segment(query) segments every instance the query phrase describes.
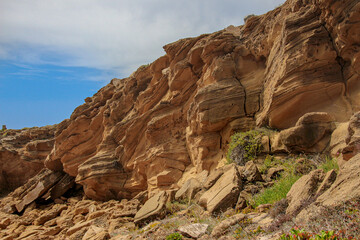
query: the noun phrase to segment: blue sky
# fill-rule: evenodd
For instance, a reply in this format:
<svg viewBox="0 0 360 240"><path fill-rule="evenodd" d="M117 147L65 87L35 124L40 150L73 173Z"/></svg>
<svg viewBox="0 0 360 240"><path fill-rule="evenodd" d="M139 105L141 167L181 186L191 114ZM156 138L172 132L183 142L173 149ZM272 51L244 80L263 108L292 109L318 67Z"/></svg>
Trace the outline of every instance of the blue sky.
<svg viewBox="0 0 360 240"><path fill-rule="evenodd" d="M262 14L280 5L285 0L254 0L250 1L236 0L181 0L175 1L163 0L38 0L0 0L0 125L6 124L8 128L18 128L56 124L69 117L74 109L83 103L83 99L94 94L113 78L124 78L143 64L148 64L164 54L162 46L179 39L216 31L231 25L243 25L243 18L249 14Z"/></svg>

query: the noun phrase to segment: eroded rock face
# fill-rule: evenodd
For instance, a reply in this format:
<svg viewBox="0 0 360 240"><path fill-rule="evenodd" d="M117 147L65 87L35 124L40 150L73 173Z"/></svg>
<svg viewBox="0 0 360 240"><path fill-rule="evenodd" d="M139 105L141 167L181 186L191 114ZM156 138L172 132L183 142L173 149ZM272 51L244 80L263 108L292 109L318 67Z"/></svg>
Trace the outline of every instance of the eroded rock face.
<svg viewBox="0 0 360 240"><path fill-rule="evenodd" d="M10 191L24 184L29 179L37 174L40 170L44 168L44 161L53 147L54 141L54 135L56 126L47 126L45 127L24 129L20 130L7 130L0 133L0 190Z"/></svg>
<svg viewBox="0 0 360 240"><path fill-rule="evenodd" d="M204 170L210 172L225 158L226 147L232 133L237 130L248 130L256 125L268 125L274 128L284 129L294 126L300 117L309 112L324 112L338 122L347 121L360 105L359 64L360 60L359 41L359 1L346 0L341 2L329 0L289 0L283 6L263 15L249 18L244 26L235 27L231 26L218 32L180 40L164 47L166 54L147 66L143 66L126 79L115 79L75 110L70 119L58 125L54 146L46 161L46 166L53 170L62 170L76 178L76 182L82 185L87 196L100 200L129 198L146 189L151 195L162 190L175 189L179 181L184 182Z"/></svg>
<svg viewBox="0 0 360 240"><path fill-rule="evenodd" d="M240 173L235 165L232 165L229 170L224 173L212 187L208 190L200 197L199 204L205 208L211 213L217 213L219 212L235 206L238 197L243 187Z"/></svg>

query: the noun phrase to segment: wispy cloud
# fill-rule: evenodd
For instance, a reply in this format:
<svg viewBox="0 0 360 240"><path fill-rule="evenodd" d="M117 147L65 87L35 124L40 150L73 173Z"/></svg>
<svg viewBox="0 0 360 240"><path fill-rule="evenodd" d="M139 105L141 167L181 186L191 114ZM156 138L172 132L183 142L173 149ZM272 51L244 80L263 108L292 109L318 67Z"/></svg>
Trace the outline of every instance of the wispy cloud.
<svg viewBox="0 0 360 240"><path fill-rule="evenodd" d="M205 32L212 32L223 28L231 24L236 25L241 25L245 16L252 13L259 14L267 11L285 1L283 0L256 0L250 1L228 0L221 1L213 0L182 0L178 1L160 0L149 1L143 0L118 0L36 0L32 1L22 0L0 0L0 59L5 60L19 61L24 63L51 64L63 66L73 66L115 70L120 74L127 75L139 65L150 62L163 54L162 46L177 39L191 36L195 36Z"/></svg>

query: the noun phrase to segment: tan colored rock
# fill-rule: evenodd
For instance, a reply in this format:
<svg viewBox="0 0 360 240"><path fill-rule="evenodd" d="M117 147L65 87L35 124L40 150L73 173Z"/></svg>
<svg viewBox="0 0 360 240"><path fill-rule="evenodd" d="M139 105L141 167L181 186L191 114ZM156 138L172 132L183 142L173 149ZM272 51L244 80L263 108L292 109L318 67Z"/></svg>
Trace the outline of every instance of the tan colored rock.
<svg viewBox="0 0 360 240"><path fill-rule="evenodd" d="M165 212L164 213L165 206L167 199L167 194L163 191L162 191L150 198L140 209L136 214L134 218L134 222L137 224L141 224L141 223L163 215Z"/></svg>
<svg viewBox="0 0 360 240"><path fill-rule="evenodd" d="M211 188L218 180L224 173L224 169L223 168L220 168L216 169L210 173L210 174L206 179L205 183L203 185L204 188L207 189Z"/></svg>
<svg viewBox="0 0 360 240"><path fill-rule="evenodd" d="M286 214L292 215L293 214L297 214L300 209L307 201L311 201L311 198L315 196L316 191L317 191L319 186L325 177L325 173L322 169L318 169L313 171L307 175L301 177L298 181L294 183L290 190L287 194L286 198L289 204L286 210ZM313 201L316 199L312 200Z"/></svg>
<svg viewBox="0 0 360 240"><path fill-rule="evenodd" d="M86 232L83 237L82 240L105 240L110 239L110 235L109 234L106 230L106 229L94 226L90 226L90 227Z"/></svg>
<svg viewBox="0 0 360 240"><path fill-rule="evenodd" d="M87 227L92 225L94 222L94 220L89 220L91 221L83 221L78 223L71 227L66 231L66 235L69 236L85 228L87 229Z"/></svg>
<svg viewBox="0 0 360 240"><path fill-rule="evenodd" d="M209 226L208 224L194 223L196 224L192 224L184 226L179 227L178 230L181 234L187 237L194 238L192 239L197 239L206 233L207 230Z"/></svg>
<svg viewBox="0 0 360 240"><path fill-rule="evenodd" d="M324 151L330 141L330 137L332 132L335 128L334 120L328 113L322 112L316 112L312 113L308 113L303 116L299 119L294 127L284 130L280 132L280 138L282 142L288 150L292 152L296 151L315 152L320 152Z"/></svg>
<svg viewBox="0 0 360 240"><path fill-rule="evenodd" d="M7 130L0 133L0 192L5 190L10 191L26 183L27 180L33 177L43 169L46 156L50 153L54 143L54 135L56 126L47 126L45 127L37 127L19 130Z"/></svg>
<svg viewBox="0 0 360 240"><path fill-rule="evenodd" d="M236 214L224 220L214 227L211 233L211 236L217 238L223 235L227 232L230 227L236 224L245 219L246 219L246 215L244 214Z"/></svg>
<svg viewBox="0 0 360 240"><path fill-rule="evenodd" d="M58 205L54 205L50 211L47 211L40 216L34 221L34 225L42 225L46 222L58 216L63 211L67 209L67 206L63 204L60 205L56 204Z"/></svg>
<svg viewBox="0 0 360 240"><path fill-rule="evenodd" d="M132 200L125 202L123 202L117 205L116 206L112 212L112 214L111 212L112 218L116 219L126 217L134 217L138 211L141 205L140 201L137 199L132 199Z"/></svg>
<svg viewBox="0 0 360 240"><path fill-rule="evenodd" d="M176 192L175 199L178 200L185 199L189 200L194 198L195 194L201 189L201 185L199 181L197 179L193 178L185 182L181 188Z"/></svg>
<svg viewBox="0 0 360 240"><path fill-rule="evenodd" d="M8 227L17 217L16 215L9 214L2 212L0 212L0 229L4 229Z"/></svg>
<svg viewBox="0 0 360 240"><path fill-rule="evenodd" d="M82 185L87 196L99 200L132 198L140 192L147 190L150 197L160 190L178 189L177 182L181 179L185 181L204 171L212 172L225 157L230 136L234 131L251 129L257 124L282 129L291 127L305 114L312 112L326 112L338 122L346 122L353 112L360 109L359 93L360 88L358 68L360 56L358 46L357 29L358 3L347 0L340 4L328 1L291 1L266 14L248 19L244 26L230 27L215 33L180 40L164 46L166 54L147 66L142 66L126 79L114 79L74 111L70 118L58 125L53 149L46 160L46 166L54 171L62 168ZM318 129L314 138L296 147L288 137L286 142L290 148L318 150L326 147L328 133ZM191 172L186 179L182 179L184 172ZM297 135L297 129L291 136Z"/></svg>
<svg viewBox="0 0 360 240"><path fill-rule="evenodd" d="M243 186L242 185L241 177L236 166L233 164L230 169L223 174L212 187L208 190L200 197L199 204L205 208L211 213L218 212L222 210L225 210L230 207L234 207L237 202L239 194Z"/></svg>
<svg viewBox="0 0 360 240"><path fill-rule="evenodd" d="M253 161L248 161L247 163L246 161L245 167L242 173L243 176L250 182L263 181L263 179L256 165Z"/></svg>
<svg viewBox="0 0 360 240"><path fill-rule="evenodd" d="M343 123L339 123L335 130L333 132L331 136L330 145L330 151L332 156L337 157L342 153L342 151L346 145L346 141L345 143L348 133L349 122L345 122Z"/></svg>
<svg viewBox="0 0 360 240"><path fill-rule="evenodd" d="M63 173L59 172L53 172L47 169L44 169L41 173L32 179L29 180L27 184L22 187L18 189L12 194L14 197L18 197L17 195L20 193L22 194L19 196L19 201L16 205L17 212L21 212L24 208L26 206L31 203L35 200L40 197L45 193L60 180L63 175Z"/></svg>
<svg viewBox="0 0 360 240"><path fill-rule="evenodd" d="M345 141L346 145L343 149L342 151L343 157L344 160L348 160L360 152L360 123L359 125L360 119L360 111L352 116L349 122L347 133Z"/></svg>
<svg viewBox="0 0 360 240"><path fill-rule="evenodd" d="M280 173L284 171L284 168L282 167L275 167L268 169L268 171L266 177L268 181L273 180L271 179L275 179L280 176Z"/></svg>
<svg viewBox="0 0 360 240"><path fill-rule="evenodd" d="M360 154L357 154L352 158L345 163L340 169L339 173L335 181L328 190L323 193L316 201L326 206L337 205L342 203L348 200L355 199L360 197Z"/></svg>
<svg viewBox="0 0 360 240"><path fill-rule="evenodd" d="M337 177L337 174L335 170L333 169L326 173L326 174L315 195L315 196L319 196L323 193L328 189L331 187L331 186L335 181Z"/></svg>
<svg viewBox="0 0 360 240"><path fill-rule="evenodd" d="M204 171L212 172L225 157L230 136L234 131L251 129L256 125L284 129L294 126L307 113L321 112L339 122L346 122L354 111L360 110L360 83L359 70L360 60L358 31L359 27L358 16L359 3L351 0L338 1L300 1L290 0L282 6L264 15L249 18L244 26L230 27L211 34L205 34L198 37L182 39L164 46L166 54L147 66L142 66L126 79L114 79L92 97L86 99L84 104L75 109L70 118L57 125L54 146L44 162L48 168L55 171L63 170L83 186L86 195L95 200L130 199L146 190L151 197L161 189L165 191L177 189L179 179L185 181ZM325 119L318 114L309 122L305 121L282 134L283 145L270 143L272 152L283 151L284 144L290 150L316 152L325 150L333 128L325 125ZM30 144L28 150L37 148ZM5 182L3 173L0 181Z"/></svg>

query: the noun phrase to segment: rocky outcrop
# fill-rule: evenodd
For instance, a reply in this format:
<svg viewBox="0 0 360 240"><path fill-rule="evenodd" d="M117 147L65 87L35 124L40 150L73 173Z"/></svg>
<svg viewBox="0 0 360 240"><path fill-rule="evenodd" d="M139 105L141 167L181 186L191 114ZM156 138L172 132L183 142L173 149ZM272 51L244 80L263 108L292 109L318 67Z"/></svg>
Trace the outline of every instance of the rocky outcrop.
<svg viewBox="0 0 360 240"><path fill-rule="evenodd" d="M76 182L82 185L87 196L100 200L130 198L145 190L152 194L162 190L178 188L177 183L182 182L205 170L211 172L224 158L230 136L234 131L251 129L256 125L266 125L281 129L292 127L305 114L311 112L324 112L337 122L347 121L355 110L359 109L359 58L358 16L359 2L347 0L340 3L330 0L288 0L284 5L264 15L250 17L244 26L231 26L218 32L180 40L164 46L166 54L149 65L141 67L129 77L124 79L114 79L97 93L74 111L70 118L58 125L54 146L46 161L46 166L53 170L62 170L76 178ZM330 134L326 129L326 134L317 136L315 140Z"/></svg>
<svg viewBox="0 0 360 240"><path fill-rule="evenodd" d="M316 153L323 152L326 148L330 142L331 134L335 128L334 120L328 113L320 112L315 112L313 113L308 113L301 117L297 122L295 126L285 130L281 131L279 139L289 152L312 152Z"/></svg>
<svg viewBox="0 0 360 240"><path fill-rule="evenodd" d="M1 201L0 237L29 239L55 236L62 239L104 239L121 234L117 239L129 239L136 224L141 225L166 215L168 200L192 200L200 204L201 217L211 219L211 215L235 207L239 210L247 208L254 195L275 182L279 172L286 170L275 166L266 171L277 158L265 158L265 154L288 153L330 153L343 159L338 175L333 171L312 170L312 165L307 166L306 157L296 160L296 173L306 174L293 185L285 200L287 215L297 214L305 206L310 205L300 215L312 207L334 205L360 196L359 179L359 131L360 113L356 114L347 122L354 112L360 110L359 94L360 44L360 2L351 0L288 0L284 5L264 15L248 17L244 26L230 26L218 32L180 40L164 46L166 54L150 64L141 67L126 79L114 79L74 111L70 118L54 127L35 128L21 131L4 130L0 139L0 183L2 188L12 188L29 181ZM276 128L279 132L259 137L262 147L261 153L252 162L244 159L243 166L224 165L230 137L234 132L252 129L257 126ZM265 213L271 205L261 205L257 210L261 213L235 214L235 210L229 210L233 215L215 226L210 236L206 234L205 226L184 224L180 230L192 237L217 238L226 233L237 223L250 224L250 219L259 226L267 226L274 220ZM86 196L64 197L69 190L79 190L81 184ZM194 215L194 208L174 213L174 219ZM267 164L266 168L258 168L259 161ZM152 222L147 228L155 228L159 222ZM190 221L199 221L197 217Z"/></svg>
<svg viewBox="0 0 360 240"><path fill-rule="evenodd" d="M26 183L27 180L33 177L44 168L44 161L54 145L54 137L56 126L39 127L19 130L5 130L0 133L0 191L10 191Z"/></svg>
<svg viewBox="0 0 360 240"><path fill-rule="evenodd" d="M286 198L289 205L285 212L290 215L297 214L300 209L303 205L309 204L309 202L313 201L312 196L313 198L325 176L324 170L318 169L302 177L295 183L287 194Z"/></svg>
<svg viewBox="0 0 360 240"><path fill-rule="evenodd" d="M214 185L201 196L199 201L200 205L207 209L210 213L214 213L226 210L227 208L234 207L238 198L239 194L243 187L240 174L236 166L233 166L220 177Z"/></svg>
<svg viewBox="0 0 360 240"><path fill-rule="evenodd" d="M168 197L167 193L163 191L155 195L148 200L136 214L134 218L134 222L138 224L141 224L147 221L153 220L154 219L158 217L164 216L166 213L165 209L165 205L168 199Z"/></svg>

